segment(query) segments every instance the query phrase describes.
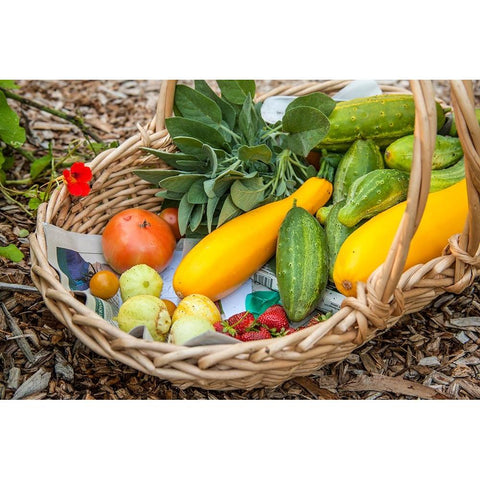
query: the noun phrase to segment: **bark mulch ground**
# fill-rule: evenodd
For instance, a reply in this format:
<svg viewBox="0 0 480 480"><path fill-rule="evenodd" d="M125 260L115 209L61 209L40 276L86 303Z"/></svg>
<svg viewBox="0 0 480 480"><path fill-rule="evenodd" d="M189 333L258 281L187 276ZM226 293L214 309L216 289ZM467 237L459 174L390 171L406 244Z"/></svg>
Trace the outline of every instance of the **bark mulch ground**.
<svg viewBox="0 0 480 480"><path fill-rule="evenodd" d="M14 263L0 257L0 399L352 399L480 399L480 296L478 283L470 287L460 295L444 294L422 312L406 316L393 327L357 350L342 362L327 366L312 376L294 378L275 388L260 388L249 391L218 392L192 388L181 390L162 380L142 374L120 363L98 356L83 345L53 317L31 283L28 240L18 235L24 228L30 232L35 228L35 219L27 214L24 209L2 197L0 201L0 245L15 243L25 255L24 261ZM136 123L146 124L153 114L161 82L133 80L109 81L30 81L18 81L20 88L18 94L54 108L82 116L87 126L103 141L123 141L136 132ZM81 133L77 127L66 121L22 104L11 103L21 114L21 120L28 133L28 148L33 152L45 152L52 141L54 156L61 156L75 145L77 155L87 154ZM19 179L24 178L29 169L28 162L19 158L13 174ZM447 82L435 82L439 96L449 102ZM277 85L277 81L258 81L259 89L268 90Z"/></svg>

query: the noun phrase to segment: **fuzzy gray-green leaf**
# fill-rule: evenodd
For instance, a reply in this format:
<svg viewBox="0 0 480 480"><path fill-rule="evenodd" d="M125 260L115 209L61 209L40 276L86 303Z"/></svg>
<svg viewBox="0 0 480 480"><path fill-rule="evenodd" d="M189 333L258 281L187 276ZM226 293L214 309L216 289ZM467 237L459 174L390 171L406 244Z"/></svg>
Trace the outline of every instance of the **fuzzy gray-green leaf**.
<svg viewBox="0 0 480 480"><path fill-rule="evenodd" d="M219 216L218 222L218 226L219 226L238 215L242 213L242 210L237 207L232 200L231 196L229 194L224 202L221 210Z"/></svg>
<svg viewBox="0 0 480 480"><path fill-rule="evenodd" d="M214 127L220 123L222 119L222 113L219 106L214 101L198 91L191 88L185 85L176 85L175 94L175 105L183 117L199 121Z"/></svg>

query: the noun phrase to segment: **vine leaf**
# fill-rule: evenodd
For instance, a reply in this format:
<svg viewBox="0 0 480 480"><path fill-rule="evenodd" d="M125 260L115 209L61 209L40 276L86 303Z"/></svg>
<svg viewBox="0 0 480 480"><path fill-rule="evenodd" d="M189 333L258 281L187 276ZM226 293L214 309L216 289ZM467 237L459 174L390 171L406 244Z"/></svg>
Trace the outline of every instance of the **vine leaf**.
<svg viewBox="0 0 480 480"><path fill-rule="evenodd" d="M0 138L7 144L17 148L24 144L26 140L26 136L24 128L19 125L19 118L16 112L11 109L3 92L0 90Z"/></svg>
<svg viewBox="0 0 480 480"><path fill-rule="evenodd" d="M0 256L5 258L14 262L19 262L24 258L24 254L13 244L8 244L10 245L4 246L5 247L0 246Z"/></svg>

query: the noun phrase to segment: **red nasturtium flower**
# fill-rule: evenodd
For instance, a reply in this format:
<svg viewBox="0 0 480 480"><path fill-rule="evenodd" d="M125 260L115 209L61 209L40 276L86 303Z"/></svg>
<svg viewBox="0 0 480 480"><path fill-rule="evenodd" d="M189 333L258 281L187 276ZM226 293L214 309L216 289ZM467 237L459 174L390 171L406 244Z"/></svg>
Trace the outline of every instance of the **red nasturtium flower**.
<svg viewBox="0 0 480 480"><path fill-rule="evenodd" d="M90 191L90 187L88 182L92 179L92 172L90 168L86 166L81 162L76 162L72 164L71 169L65 169L63 172L63 178L71 195L78 196L87 196Z"/></svg>

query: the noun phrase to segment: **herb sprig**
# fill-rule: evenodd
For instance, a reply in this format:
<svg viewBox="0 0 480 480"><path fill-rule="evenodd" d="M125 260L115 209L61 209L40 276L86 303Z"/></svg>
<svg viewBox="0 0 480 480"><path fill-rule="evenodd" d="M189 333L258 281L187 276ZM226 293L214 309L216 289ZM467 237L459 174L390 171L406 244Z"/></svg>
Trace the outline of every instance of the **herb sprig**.
<svg viewBox="0 0 480 480"><path fill-rule="evenodd" d="M315 168L306 161L305 157L327 134L330 126L328 118L336 102L323 93L314 93L297 98L289 104L281 121L271 124L266 123L261 116L261 102L254 102L256 87L254 80L216 80L221 94L217 95L205 80L196 80L193 88L180 84L176 88L174 102L174 116L165 120L166 127L178 151L172 153L150 148L143 149L146 153L155 155L171 168L138 169L134 172L141 178L162 188L157 195L179 207L179 227L182 235L202 235L240 214L262 205L291 195L307 178L317 175Z"/></svg>

